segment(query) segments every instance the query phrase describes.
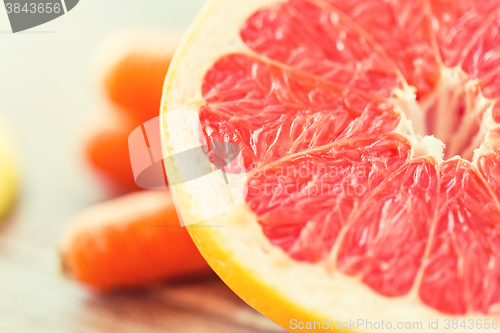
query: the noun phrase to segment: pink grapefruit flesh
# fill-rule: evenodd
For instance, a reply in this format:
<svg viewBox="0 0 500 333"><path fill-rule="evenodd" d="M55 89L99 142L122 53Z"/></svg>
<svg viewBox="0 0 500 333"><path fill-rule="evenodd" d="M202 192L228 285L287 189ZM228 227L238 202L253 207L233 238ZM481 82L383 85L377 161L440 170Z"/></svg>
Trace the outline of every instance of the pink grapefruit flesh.
<svg viewBox="0 0 500 333"><path fill-rule="evenodd" d="M500 139L498 125L500 118L500 2L488 0L391 0L290 0L256 11L241 28L240 35L249 50L244 54L229 54L220 58L205 75L202 91L205 102L199 111L206 140L234 142L240 145L249 175L247 203L256 215L266 237L296 261L327 262L345 274L359 279L377 293L390 297L399 297L415 291L424 303L444 313L463 314L470 312L500 314ZM446 147L443 154L432 151L430 134L442 141Z"/></svg>

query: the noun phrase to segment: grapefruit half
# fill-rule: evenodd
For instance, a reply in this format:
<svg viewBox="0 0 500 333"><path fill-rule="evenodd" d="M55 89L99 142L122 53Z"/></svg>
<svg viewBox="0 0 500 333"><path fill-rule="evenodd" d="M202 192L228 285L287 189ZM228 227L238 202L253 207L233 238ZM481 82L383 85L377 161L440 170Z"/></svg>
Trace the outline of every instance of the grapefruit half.
<svg viewBox="0 0 500 333"><path fill-rule="evenodd" d="M174 58L164 86L163 109L164 120L174 110L195 104L202 126L173 119L162 122L164 152L168 155L205 140L233 142L240 146L247 173L249 191L245 202L224 214L188 227L199 249L217 273L246 302L291 332L299 328L293 324L327 320L334 324L360 320L375 322L420 322L427 328L429 320L442 320L438 331L445 331L444 319L457 319L461 325L452 330L487 330L483 320L495 320L500 312L500 103L500 2L473 0L350 0L255 0L251 1L217 0L208 4L185 37ZM218 196L209 188L196 188L185 182L172 189L180 213L195 220L201 209L203 196ZM362 325L341 327L347 331L378 331ZM189 144L179 139L181 131L192 133ZM180 170L166 166L168 178L175 178ZM405 331L422 331L414 326Z"/></svg>

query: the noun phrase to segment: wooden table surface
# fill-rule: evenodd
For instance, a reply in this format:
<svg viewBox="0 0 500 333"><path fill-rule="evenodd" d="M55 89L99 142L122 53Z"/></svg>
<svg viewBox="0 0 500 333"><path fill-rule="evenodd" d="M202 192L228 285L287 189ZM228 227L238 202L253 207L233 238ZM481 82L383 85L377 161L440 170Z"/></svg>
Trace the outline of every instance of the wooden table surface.
<svg viewBox="0 0 500 333"><path fill-rule="evenodd" d="M0 236L0 332L5 333L54 333L65 332L106 333L193 332L236 333L283 332L285 331L251 308L238 298L229 288L216 277L199 281L165 284L159 285L143 291L125 292L108 295L98 295L89 291L73 282L66 280L59 272L57 253L54 249L43 248L29 242L24 242L11 235L12 225L17 222L15 218L4 227Z"/></svg>
<svg viewBox="0 0 500 333"><path fill-rule="evenodd" d="M22 189L18 205L11 217L0 225L0 333L105 333L196 332L233 333L282 332L284 331L245 304L216 278L194 283L162 285L147 291L103 296L95 295L76 283L67 280L60 274L57 251L60 234L64 226L74 215L87 206L104 199L108 196L101 182L88 170L81 156L81 142L88 128L99 124L99 113L109 111L96 82L91 62L95 50L107 35L121 29L154 28L185 30L193 19L205 0L130 0L83 0L67 15L24 33L10 34L6 12L0 9L0 115L7 120L16 136L19 155Z"/></svg>

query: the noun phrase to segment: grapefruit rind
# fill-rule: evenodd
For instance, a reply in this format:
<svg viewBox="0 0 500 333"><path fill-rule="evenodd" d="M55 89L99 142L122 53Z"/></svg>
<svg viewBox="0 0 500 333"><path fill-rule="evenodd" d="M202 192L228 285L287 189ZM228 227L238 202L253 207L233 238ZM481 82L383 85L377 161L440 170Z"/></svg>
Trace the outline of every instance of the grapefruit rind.
<svg viewBox="0 0 500 333"><path fill-rule="evenodd" d="M404 297L388 298L376 293L356 278L347 276L320 263L314 264L292 260L281 248L272 245L262 232L256 217L246 203L241 203L234 209L216 217L188 226L188 230L205 258L225 283L250 305L289 331L296 331L289 326L293 318L299 322L313 322L325 319L342 323L359 319L375 322L419 322L426 326L429 320L444 320L450 317L424 304L419 298L415 289ZM230 0L219 0L208 3L185 36L175 55L166 78L162 103L163 115L180 108L192 105L199 107L203 102L200 88L206 71L222 56L230 53L253 54L240 38L239 29L252 13L263 7L280 1L274 0L260 0L248 2L238 2ZM393 132L403 136L412 144L412 158L426 156L438 163L443 160L443 142L431 136L417 136L411 123L401 111L401 122ZM195 187L186 183L175 186L172 191L177 207L186 220L200 218L198 198L211 195L211 189ZM186 124L166 121L163 116L162 125L164 154L168 156L179 151L186 142L180 142L175 133ZM495 317L477 314L468 314L464 316L451 317L461 319L494 319ZM169 179L174 179L178 173L174 165L166 165L166 171ZM486 120L483 129L498 125L491 120ZM487 150L483 144L474 157ZM362 327L357 329L342 331L373 331ZM406 98L413 92L401 92ZM408 332L416 332L422 329L407 329ZM446 332L442 326L435 332ZM199 139L193 135L193 145ZM194 133L197 128L189 128Z"/></svg>

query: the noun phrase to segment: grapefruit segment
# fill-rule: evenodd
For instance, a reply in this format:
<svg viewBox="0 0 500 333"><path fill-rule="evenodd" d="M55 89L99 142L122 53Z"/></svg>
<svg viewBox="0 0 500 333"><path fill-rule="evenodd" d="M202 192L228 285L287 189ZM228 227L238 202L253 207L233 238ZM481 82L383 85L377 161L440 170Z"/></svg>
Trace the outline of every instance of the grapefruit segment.
<svg viewBox="0 0 500 333"><path fill-rule="evenodd" d="M248 205L257 214L264 233L272 243L281 247L295 259L315 262L327 257L340 231L347 223L351 212L362 205L364 200L380 183L405 162L409 155L410 146L406 140L399 136L389 135L378 139L350 140L303 154L298 154L294 157L274 163L262 170L254 170L254 174L249 181Z"/></svg>
<svg viewBox="0 0 500 333"><path fill-rule="evenodd" d="M232 0L217 0L206 10L176 56L165 85L164 113L195 102L198 107L201 125L200 141L229 141L241 146L248 175L248 195L245 203L224 214L188 229L212 266L242 298L287 328L291 318L330 319L364 318L381 319L386 315L421 321L455 315L465 319L494 318L500 314L499 222L500 218L500 129L497 24L500 5L495 1L463 0L458 1L436 0L395 1L373 0L305 0L236 2ZM174 191L184 210L197 211L191 188L180 184ZM169 153L181 146L172 135L176 124L163 123L165 152ZM224 230L201 228L216 223L226 226ZM172 177L176 170L166 170ZM198 49L207 51L202 57Z"/></svg>
<svg viewBox="0 0 500 333"><path fill-rule="evenodd" d="M335 8L346 14L356 25L362 29L365 39L375 41L377 51L382 52L390 62L396 64L398 72L403 74L405 82L417 88L418 97L423 97L431 90L439 76L438 59L434 51L432 32L430 23L431 19L428 13L428 7L420 1L396 1L362 0L349 1L335 0L317 0L317 2L323 1L331 4L331 11Z"/></svg>
<svg viewBox="0 0 500 333"><path fill-rule="evenodd" d="M500 20L497 19L488 26L486 28L484 32L478 37L466 56L462 65L463 70L468 74L471 79L480 78L488 75L497 74L500 61L498 54L500 47L499 43L500 41L500 36L498 36L498 31L500 28Z"/></svg>
<svg viewBox="0 0 500 333"><path fill-rule="evenodd" d="M492 119L498 124L500 124L500 105L497 100L497 102L493 105L492 112ZM500 82L500 76L499 78L499 84ZM500 88L500 85L499 86Z"/></svg>
<svg viewBox="0 0 500 333"><path fill-rule="evenodd" d="M200 114L207 140L220 141L229 140L241 146L247 167L275 160L286 155L329 144L338 139L346 139L361 136L371 136L389 132L399 124L399 116L397 107L381 98L369 97L329 83L305 76L290 69L284 69L241 54L233 54L221 58L207 73L203 82L202 92L207 104L201 107Z"/></svg>
<svg viewBox="0 0 500 333"><path fill-rule="evenodd" d="M499 96L500 98L500 75L489 75L479 80L479 82L483 96L484 96L491 99L498 99Z"/></svg>
<svg viewBox="0 0 500 333"><path fill-rule="evenodd" d="M410 292L422 263L437 205L438 191L438 167L436 161L432 159L426 158L409 162L396 172L375 191L371 193L365 204L352 214L339 248L337 266L344 273L357 277L374 290L384 295L391 296L401 296Z"/></svg>
<svg viewBox="0 0 500 333"><path fill-rule="evenodd" d="M488 188L469 162L457 159L442 163L440 174L440 193L437 208L436 226L419 293L424 302L446 313L463 314L469 311L485 313L497 313L500 305L500 291L498 283L500 282L500 270L498 266L499 246L499 229L500 213L497 202L492 196Z"/></svg>
<svg viewBox="0 0 500 333"><path fill-rule="evenodd" d="M429 0L432 13L432 24L437 44L439 45L440 55L444 65L448 67L456 67L467 51L470 44L480 35L485 25L498 16L497 10L500 8L500 4L496 1L447 0Z"/></svg>
<svg viewBox="0 0 500 333"><path fill-rule="evenodd" d="M243 41L252 49L263 56L334 82L369 92L390 96L394 88L401 86L401 80L392 64L381 54L376 52L364 32L359 29L343 14L324 3L315 3L303 1L287 1L270 8L262 9L249 18L243 26L240 33Z"/></svg>
<svg viewBox="0 0 500 333"><path fill-rule="evenodd" d="M498 176L500 173L500 151L481 156L478 160L478 168L482 176L485 180L489 187L496 196L497 199L500 203L500 184L498 181Z"/></svg>

